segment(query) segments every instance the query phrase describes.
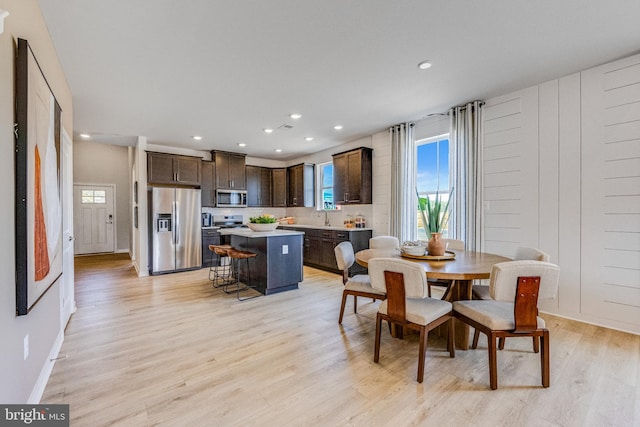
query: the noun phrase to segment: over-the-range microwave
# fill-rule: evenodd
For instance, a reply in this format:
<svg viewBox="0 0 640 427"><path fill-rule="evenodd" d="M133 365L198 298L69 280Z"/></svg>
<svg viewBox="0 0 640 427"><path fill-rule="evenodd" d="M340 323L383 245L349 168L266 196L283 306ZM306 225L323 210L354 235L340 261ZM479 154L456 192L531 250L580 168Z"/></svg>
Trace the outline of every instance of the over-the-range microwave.
<svg viewBox="0 0 640 427"><path fill-rule="evenodd" d="M247 192L240 190L222 190L220 189L216 191L216 207L247 207Z"/></svg>

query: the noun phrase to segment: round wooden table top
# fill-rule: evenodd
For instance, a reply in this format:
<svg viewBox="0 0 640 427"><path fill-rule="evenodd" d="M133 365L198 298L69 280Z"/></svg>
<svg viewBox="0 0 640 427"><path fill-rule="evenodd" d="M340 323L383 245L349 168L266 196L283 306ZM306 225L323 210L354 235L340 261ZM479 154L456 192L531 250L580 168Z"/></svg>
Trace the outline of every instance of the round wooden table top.
<svg viewBox="0 0 640 427"><path fill-rule="evenodd" d="M356 262L366 268L370 259L378 257L390 257L402 259L417 263L423 266L429 278L452 280L463 280L488 279L493 265L502 262L511 261L511 259L503 256L488 253L465 251L451 251L456 253L455 259L442 261L419 260L419 259L401 257L399 251L395 249L391 250L385 249L367 249L355 253Z"/></svg>

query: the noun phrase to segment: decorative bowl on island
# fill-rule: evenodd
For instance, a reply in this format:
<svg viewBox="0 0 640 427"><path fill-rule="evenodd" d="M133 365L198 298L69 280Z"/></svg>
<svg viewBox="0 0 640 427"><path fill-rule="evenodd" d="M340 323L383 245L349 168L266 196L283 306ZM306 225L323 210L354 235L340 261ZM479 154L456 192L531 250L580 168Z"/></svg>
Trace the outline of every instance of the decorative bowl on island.
<svg viewBox="0 0 640 427"><path fill-rule="evenodd" d="M264 232L273 231L278 227L279 223L275 222L277 223L248 223L247 225L252 231L259 232Z"/></svg>
<svg viewBox="0 0 640 427"><path fill-rule="evenodd" d="M268 214L264 214L257 217L251 217L249 220L248 226L252 231L261 232L274 231L278 227L279 223L273 215Z"/></svg>

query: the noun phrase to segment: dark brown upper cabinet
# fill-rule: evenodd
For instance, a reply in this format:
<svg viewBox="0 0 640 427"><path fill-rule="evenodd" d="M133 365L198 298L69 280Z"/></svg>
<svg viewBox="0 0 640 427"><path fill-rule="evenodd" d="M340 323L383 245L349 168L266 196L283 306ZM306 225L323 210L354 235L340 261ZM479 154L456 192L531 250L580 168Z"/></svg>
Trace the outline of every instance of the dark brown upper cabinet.
<svg viewBox="0 0 640 427"><path fill-rule="evenodd" d="M314 182L314 164L303 163L298 165L292 166L287 168L288 193L287 206L292 207L313 207L315 203Z"/></svg>
<svg viewBox="0 0 640 427"><path fill-rule="evenodd" d="M287 180L287 172L286 168L275 168L271 169L272 179L272 197L271 202L273 207L287 207L287 197L288 193Z"/></svg>
<svg viewBox="0 0 640 427"><path fill-rule="evenodd" d="M147 180L149 184L183 185L190 186L200 186L201 180L201 158L197 157L185 156L162 153L148 152L147 163Z"/></svg>
<svg viewBox="0 0 640 427"><path fill-rule="evenodd" d="M372 204L372 148L361 147L357 149L333 155L333 185L334 203L339 205L352 204Z"/></svg>
<svg viewBox="0 0 640 427"><path fill-rule="evenodd" d="M217 151L211 151L212 159L215 163L216 189L246 190L245 158L245 154L232 153Z"/></svg>
<svg viewBox="0 0 640 427"><path fill-rule="evenodd" d="M247 206L250 207L268 207L272 206L272 200L271 196L272 192L272 178L271 169L263 167L247 165L246 168Z"/></svg>
<svg viewBox="0 0 640 427"><path fill-rule="evenodd" d="M215 163L210 161L202 161L201 168L201 207L215 207Z"/></svg>

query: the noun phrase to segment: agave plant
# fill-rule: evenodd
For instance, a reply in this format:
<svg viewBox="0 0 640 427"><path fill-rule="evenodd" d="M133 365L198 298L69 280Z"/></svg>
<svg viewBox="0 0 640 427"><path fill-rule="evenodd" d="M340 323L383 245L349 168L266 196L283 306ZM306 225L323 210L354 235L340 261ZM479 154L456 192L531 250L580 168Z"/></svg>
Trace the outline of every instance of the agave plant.
<svg viewBox="0 0 640 427"><path fill-rule="evenodd" d="M436 192L436 196L433 202L427 197L420 198L417 188L416 189L416 194L418 198L418 204L422 217L424 228L428 238L430 239L432 233L439 233L446 228L449 219L448 210L450 201L452 197L453 187L450 192L448 200L444 203L441 199L438 191Z"/></svg>

